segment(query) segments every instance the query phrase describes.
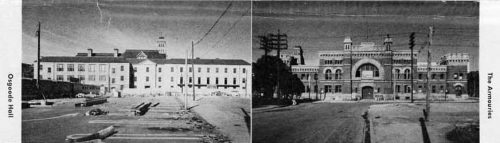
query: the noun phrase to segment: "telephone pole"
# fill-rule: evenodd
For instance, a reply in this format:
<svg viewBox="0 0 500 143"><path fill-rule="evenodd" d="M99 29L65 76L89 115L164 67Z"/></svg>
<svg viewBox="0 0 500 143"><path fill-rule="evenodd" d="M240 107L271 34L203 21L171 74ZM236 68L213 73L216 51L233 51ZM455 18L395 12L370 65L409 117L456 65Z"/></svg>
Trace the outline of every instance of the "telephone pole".
<svg viewBox="0 0 500 143"><path fill-rule="evenodd" d="M427 86L426 103L426 114L425 119L427 122L429 118L428 117L430 114L430 103L429 99L430 95L430 89L431 67L431 55L430 50L432 42L433 29L432 25L430 28L429 26L429 33L428 38L429 38L427 51L428 55L427 60Z"/></svg>
<svg viewBox="0 0 500 143"><path fill-rule="evenodd" d="M192 83L193 81L192 85L193 99L194 102L195 100L195 76L194 61L195 63L194 54L194 43L192 40L192 47L191 51L192 49L191 55L192 53L192 60L191 64L192 62L191 68L192 66L192 79L193 77Z"/></svg>
<svg viewBox="0 0 500 143"><path fill-rule="evenodd" d="M415 32L412 32L410 35L410 39L409 43L411 52L411 70L410 74L411 78L411 97L410 95L411 103L415 102L414 101L413 95L414 93L413 94L414 86L414 78L413 74L414 70L413 63L414 59L413 58L413 49L415 45Z"/></svg>
<svg viewBox="0 0 500 143"><path fill-rule="evenodd" d="M36 86L39 91L40 89L40 62L40 42L41 32L40 30L41 24L39 20L38 24L38 28L36 32L38 40L37 55L37 75Z"/></svg>

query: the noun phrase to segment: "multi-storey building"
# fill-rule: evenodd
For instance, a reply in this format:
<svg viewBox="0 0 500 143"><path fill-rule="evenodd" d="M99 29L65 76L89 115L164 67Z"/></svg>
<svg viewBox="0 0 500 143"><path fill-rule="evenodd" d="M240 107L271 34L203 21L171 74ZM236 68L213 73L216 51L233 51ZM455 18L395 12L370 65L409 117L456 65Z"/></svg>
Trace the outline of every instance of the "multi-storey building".
<svg viewBox="0 0 500 143"><path fill-rule="evenodd" d="M304 83L306 92L318 92L328 98L343 99L349 100L354 98L363 99L383 98L386 99L409 99L412 91L416 99L425 97L427 82L427 63L417 62L417 52L413 53L414 59L412 60L410 50L392 50L392 38L386 38L381 46L371 42L362 42L358 45L354 45L350 38L347 36L344 42L343 50L319 51L319 66L315 67L307 66L292 66L292 70ZM466 76L469 71L469 55L465 53L452 53L442 57L440 62L431 64L430 91L433 98L450 98L461 97L467 94L466 88L467 80ZM413 68L414 85L414 89L411 89L411 71ZM305 78L303 77L313 76L318 78Z"/></svg>
<svg viewBox="0 0 500 143"><path fill-rule="evenodd" d="M193 84L195 89L196 94L202 94L223 93L242 96L251 94L251 65L246 61L239 59L187 59L169 59L166 54L164 37L160 36L157 42L158 50L152 50L130 49L122 53L115 49L113 53L94 53L92 49L88 49L87 53L79 53L75 56L46 56L41 58L41 79L74 82L101 86L102 92L108 92L112 90L116 90L128 94L159 94L182 93L187 92L192 95ZM194 63L194 69L192 69L192 63Z"/></svg>

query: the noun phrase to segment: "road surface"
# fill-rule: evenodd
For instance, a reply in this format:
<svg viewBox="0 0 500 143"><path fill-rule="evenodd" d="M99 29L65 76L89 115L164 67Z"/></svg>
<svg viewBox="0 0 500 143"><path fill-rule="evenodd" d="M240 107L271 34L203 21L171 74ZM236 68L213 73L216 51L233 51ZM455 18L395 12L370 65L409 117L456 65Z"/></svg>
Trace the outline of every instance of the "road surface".
<svg viewBox="0 0 500 143"><path fill-rule="evenodd" d="M361 115L365 112L372 103L305 103L296 106L276 107L272 108L266 107L253 109L253 118L252 122L253 126L253 132L252 139L254 143L264 143L268 142L279 143L304 143L308 142L313 143L361 143L363 138L362 130L363 132L364 121Z"/></svg>

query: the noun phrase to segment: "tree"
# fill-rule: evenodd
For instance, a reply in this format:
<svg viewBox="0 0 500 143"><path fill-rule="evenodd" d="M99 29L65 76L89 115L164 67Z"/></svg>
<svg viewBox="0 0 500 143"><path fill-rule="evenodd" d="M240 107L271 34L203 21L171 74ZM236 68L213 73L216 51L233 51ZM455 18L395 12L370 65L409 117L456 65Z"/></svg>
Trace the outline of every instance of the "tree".
<svg viewBox="0 0 500 143"><path fill-rule="evenodd" d="M263 93L265 99L272 99L277 83L277 79L281 80L280 81L280 86L279 88L282 95L281 99L290 99L294 97L294 95L299 95L306 90L304 90L304 86L305 87L298 77L292 74L290 69L281 59L274 56L265 56L265 55L260 58L253 64L253 87L255 92L260 93L258 94ZM277 74L278 69L280 73L278 79Z"/></svg>
<svg viewBox="0 0 500 143"><path fill-rule="evenodd" d="M478 71L471 71L473 72L469 72L467 77L467 90L470 97L478 97L479 95L479 75Z"/></svg>

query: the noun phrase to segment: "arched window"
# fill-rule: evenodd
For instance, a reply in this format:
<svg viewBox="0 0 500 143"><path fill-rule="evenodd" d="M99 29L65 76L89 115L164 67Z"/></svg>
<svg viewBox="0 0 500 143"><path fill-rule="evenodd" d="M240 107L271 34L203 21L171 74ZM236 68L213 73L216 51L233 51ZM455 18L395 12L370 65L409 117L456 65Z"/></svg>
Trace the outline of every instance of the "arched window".
<svg viewBox="0 0 500 143"><path fill-rule="evenodd" d="M399 79L400 77L400 70L399 69L395 69L394 78Z"/></svg>
<svg viewBox="0 0 500 143"><path fill-rule="evenodd" d="M404 79L409 79L410 77L410 71L411 70L407 69L404 71Z"/></svg>
<svg viewBox="0 0 500 143"><path fill-rule="evenodd" d="M327 69L325 72L325 80L329 80L333 78L331 77L332 75L331 76L332 72L330 69Z"/></svg>
<svg viewBox="0 0 500 143"><path fill-rule="evenodd" d="M379 77L379 69L375 66L372 64L366 63L368 64L364 64L359 67L356 72L356 77L361 77L361 74L363 74L363 77Z"/></svg>
<svg viewBox="0 0 500 143"><path fill-rule="evenodd" d="M336 69L338 70L335 70L335 79L341 79L342 74L340 69Z"/></svg>

